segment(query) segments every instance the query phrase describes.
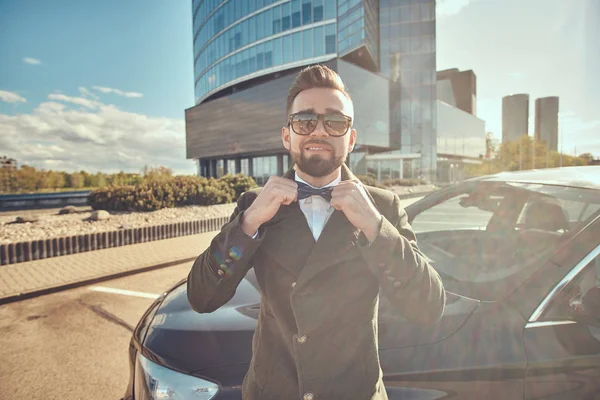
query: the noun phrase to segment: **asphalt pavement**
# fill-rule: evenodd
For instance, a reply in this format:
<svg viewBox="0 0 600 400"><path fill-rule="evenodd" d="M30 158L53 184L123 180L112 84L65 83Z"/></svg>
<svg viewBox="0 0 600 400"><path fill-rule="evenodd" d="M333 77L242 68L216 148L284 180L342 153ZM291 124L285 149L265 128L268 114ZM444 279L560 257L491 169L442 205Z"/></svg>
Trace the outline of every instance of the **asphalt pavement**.
<svg viewBox="0 0 600 400"><path fill-rule="evenodd" d="M128 348L133 328L156 296L187 276L192 264L188 262L165 268L26 300L0 306L0 399L13 400L49 399L74 400L119 399L124 395L129 379Z"/></svg>

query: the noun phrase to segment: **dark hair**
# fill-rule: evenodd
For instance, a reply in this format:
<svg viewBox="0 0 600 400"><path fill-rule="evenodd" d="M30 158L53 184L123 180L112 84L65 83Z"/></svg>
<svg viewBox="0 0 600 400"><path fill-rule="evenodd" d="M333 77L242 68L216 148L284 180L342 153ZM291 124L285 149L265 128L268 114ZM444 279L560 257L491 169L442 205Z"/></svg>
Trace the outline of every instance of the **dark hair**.
<svg viewBox="0 0 600 400"><path fill-rule="evenodd" d="M315 65L304 68L300 71L289 91L287 99L286 116L286 120L289 115L294 101L298 94L302 91L314 88L330 88L338 90L341 92L350 100L352 100L340 76L334 71L327 66L319 65Z"/></svg>

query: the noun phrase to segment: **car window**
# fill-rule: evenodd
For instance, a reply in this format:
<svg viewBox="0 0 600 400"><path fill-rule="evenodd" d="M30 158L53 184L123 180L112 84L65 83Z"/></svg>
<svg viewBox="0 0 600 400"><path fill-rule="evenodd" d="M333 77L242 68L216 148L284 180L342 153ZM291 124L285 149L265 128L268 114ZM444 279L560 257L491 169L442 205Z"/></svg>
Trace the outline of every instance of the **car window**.
<svg viewBox="0 0 600 400"><path fill-rule="evenodd" d="M600 191L548 185L513 183L494 184L483 182L473 186L465 185L465 190L416 214L411 222L421 249L441 276L447 289L463 296L490 301L498 300L506 296L536 271L561 243L582 229L590 219L595 217L600 209Z"/></svg>
<svg viewBox="0 0 600 400"><path fill-rule="evenodd" d="M600 290L600 253L600 247L597 247L592 254L598 254L586 263L582 270L577 272L573 277L567 275L566 282L563 287L559 284L558 290L550 296L549 306L544 311L541 315L538 321L562 321L577 320L576 313L583 311L586 306L591 307L585 302L590 298L594 290Z"/></svg>
<svg viewBox="0 0 600 400"><path fill-rule="evenodd" d="M415 216L412 222L412 228L416 233L440 230L461 230L466 229L485 230L493 214L493 211L479 208L468 209L461 205L470 195L467 193L462 193L430 208ZM448 216L452 216L452 218L445 218ZM502 197L497 197L498 201Z"/></svg>

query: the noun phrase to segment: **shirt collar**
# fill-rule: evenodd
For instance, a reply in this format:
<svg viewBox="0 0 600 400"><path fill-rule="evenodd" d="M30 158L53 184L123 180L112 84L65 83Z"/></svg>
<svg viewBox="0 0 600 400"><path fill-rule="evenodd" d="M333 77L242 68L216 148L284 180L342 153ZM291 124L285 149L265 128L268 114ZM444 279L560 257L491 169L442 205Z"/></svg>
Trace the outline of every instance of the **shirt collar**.
<svg viewBox="0 0 600 400"><path fill-rule="evenodd" d="M324 186L323 187L323 188L328 187L330 187L338 185L341 181L341 169L340 171L339 169L337 178L328 184ZM297 182L301 182L315 188L315 187L311 185L298 176L298 174L293 174L295 175L295 179Z"/></svg>

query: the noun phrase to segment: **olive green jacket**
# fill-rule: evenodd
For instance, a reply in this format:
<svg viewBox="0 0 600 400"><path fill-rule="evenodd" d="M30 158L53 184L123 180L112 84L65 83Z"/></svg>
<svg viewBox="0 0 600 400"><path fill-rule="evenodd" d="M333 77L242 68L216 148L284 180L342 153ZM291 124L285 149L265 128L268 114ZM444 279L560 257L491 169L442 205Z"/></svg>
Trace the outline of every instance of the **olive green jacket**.
<svg viewBox="0 0 600 400"><path fill-rule="evenodd" d="M365 186L371 199L384 217L377 237L370 245L364 235L352 225L341 211L334 211L316 242L297 202L281 207L276 215L259 229L259 234L254 240L241 230L241 219L244 212L258 195L260 188L241 195L231 219L214 238L210 246L195 262L188 277L187 292L190 305L199 313L210 313L231 300L238 285L250 268L254 267L261 294L261 306L253 342L253 356L242 388L243 400L322 399L387 399L378 357L378 305L380 288L399 313L408 319L426 325L436 322L442 316L446 297L440 278L417 247L416 239L396 194L386 190ZM342 166L342 180L356 179L347 167ZM294 170L289 170L285 177L294 180Z"/></svg>

